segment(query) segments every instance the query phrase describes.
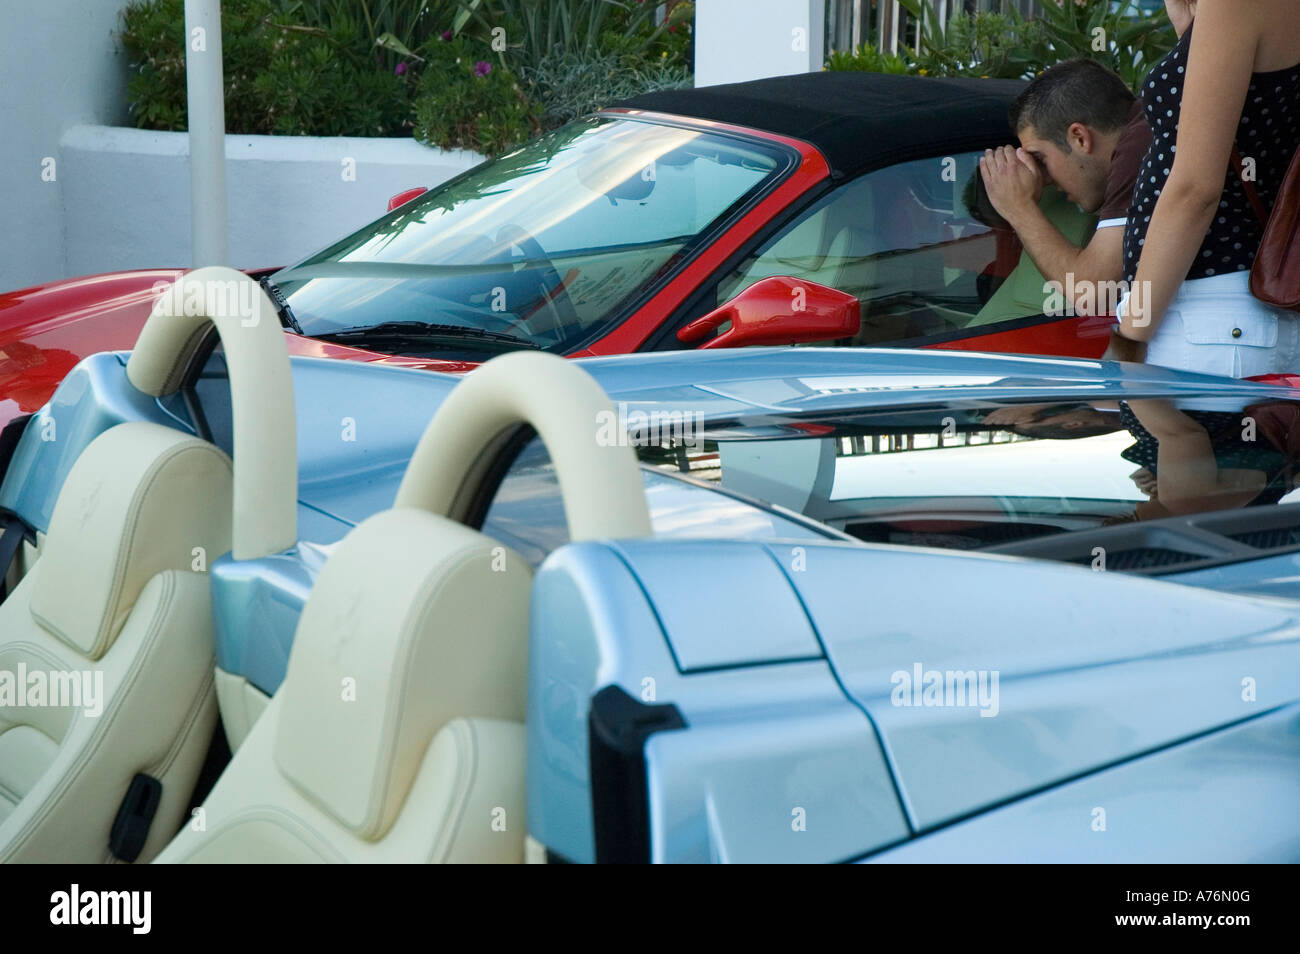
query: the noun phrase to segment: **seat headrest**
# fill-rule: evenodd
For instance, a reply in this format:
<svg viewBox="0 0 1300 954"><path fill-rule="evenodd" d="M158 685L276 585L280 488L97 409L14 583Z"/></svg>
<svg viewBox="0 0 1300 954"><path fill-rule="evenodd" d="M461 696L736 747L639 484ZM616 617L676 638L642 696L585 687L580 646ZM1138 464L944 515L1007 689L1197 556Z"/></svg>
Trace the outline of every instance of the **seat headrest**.
<svg viewBox="0 0 1300 954"><path fill-rule="evenodd" d="M135 422L116 425L94 439L74 463L59 493L36 570L30 607L36 622L93 661L108 651L144 587L159 571L203 568L230 548L232 469L230 459L213 444L153 423Z"/></svg>
<svg viewBox="0 0 1300 954"><path fill-rule="evenodd" d="M296 632L285 681L279 691L280 716L274 756L281 772L311 801L361 838L374 841L386 832L399 813L423 757L435 734L453 718L467 715L523 722L525 713L528 613L532 568L520 555L460 523L413 508L396 508L370 517L346 536L324 566L305 607Z"/></svg>

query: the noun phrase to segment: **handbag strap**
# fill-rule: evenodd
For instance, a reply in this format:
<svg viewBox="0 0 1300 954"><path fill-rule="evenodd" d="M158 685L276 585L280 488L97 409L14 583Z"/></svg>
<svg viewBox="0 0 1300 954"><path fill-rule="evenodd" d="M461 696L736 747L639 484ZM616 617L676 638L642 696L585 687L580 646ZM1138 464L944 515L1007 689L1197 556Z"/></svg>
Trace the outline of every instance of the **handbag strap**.
<svg viewBox="0 0 1300 954"><path fill-rule="evenodd" d="M1269 216L1253 183L1246 177L1242 158L1236 144L1234 143L1231 155L1233 165L1242 184L1247 197L1256 216L1263 227L1268 228Z"/></svg>

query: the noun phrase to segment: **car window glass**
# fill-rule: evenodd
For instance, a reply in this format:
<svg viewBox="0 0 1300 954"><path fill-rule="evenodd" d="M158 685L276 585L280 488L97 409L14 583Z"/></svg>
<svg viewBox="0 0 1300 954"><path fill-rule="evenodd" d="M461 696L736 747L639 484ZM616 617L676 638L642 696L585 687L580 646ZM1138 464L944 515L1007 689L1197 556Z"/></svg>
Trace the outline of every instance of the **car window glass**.
<svg viewBox="0 0 1300 954"><path fill-rule="evenodd" d="M1003 321L1043 314L1046 301L1044 279L1015 236L988 205L978 178L979 152L902 163L863 176L829 193L718 282L715 305L723 304L757 281L778 275L816 282L855 295L861 304L861 331L849 344L866 345L953 334ZM1053 187L1044 192L1041 207L1070 241L1082 245L1095 227L1095 218L1082 212Z"/></svg>
<svg viewBox="0 0 1300 954"><path fill-rule="evenodd" d="M993 552L1073 562L1116 570L1159 572L1300 549L1300 509L1278 509L1300 497L1300 403L1269 397L1257 399L1209 394L1090 402L1060 398L1042 403L1001 405L968 399L908 409L877 409L783 418L777 414L755 422L706 429L698 447L687 455L698 479L797 513L864 542ZM822 385L840 391L851 382L841 376ZM864 378L865 385L882 385L878 375Z"/></svg>
<svg viewBox="0 0 1300 954"><path fill-rule="evenodd" d="M777 180L789 158L777 148L690 129L637 121L594 118L571 124L455 178L273 278L309 336L351 335L341 342L391 353L479 359L521 345L563 353L617 321L648 287L691 255L715 222ZM363 331L396 322L438 324L433 333L410 327L365 337Z"/></svg>
<svg viewBox="0 0 1300 954"><path fill-rule="evenodd" d="M696 480L708 480L710 466L716 466L716 446L712 464L682 457L680 466L672 461L679 455L659 448L639 448L641 459L650 466L642 469L647 502L655 535L680 539L698 538L780 540L824 540L826 535L815 528L727 494L674 477L680 472ZM536 566L552 551L570 542L555 469L542 442L535 438L516 459L493 500L482 529L489 536L514 549Z"/></svg>

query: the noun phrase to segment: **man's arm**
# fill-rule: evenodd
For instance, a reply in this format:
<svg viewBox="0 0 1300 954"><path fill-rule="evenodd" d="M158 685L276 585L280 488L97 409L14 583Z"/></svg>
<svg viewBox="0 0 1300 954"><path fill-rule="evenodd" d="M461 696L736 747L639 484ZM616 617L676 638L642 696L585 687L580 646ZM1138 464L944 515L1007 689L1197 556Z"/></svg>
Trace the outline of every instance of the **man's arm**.
<svg viewBox="0 0 1300 954"><path fill-rule="evenodd" d="M1119 282L1123 275L1123 226L1119 225L1096 230L1086 247L1080 248L1068 240L1049 220L1038 205L1037 196L1041 192L1042 177L1032 159L1009 146L998 150L989 150L981 161L981 174L993 206L1013 228L1036 266L1047 280L1059 283L1063 289L1072 286L1081 291L1080 298L1101 301L1103 296L1096 294L1096 283ZM1095 291L1088 297L1081 289L1091 286Z"/></svg>

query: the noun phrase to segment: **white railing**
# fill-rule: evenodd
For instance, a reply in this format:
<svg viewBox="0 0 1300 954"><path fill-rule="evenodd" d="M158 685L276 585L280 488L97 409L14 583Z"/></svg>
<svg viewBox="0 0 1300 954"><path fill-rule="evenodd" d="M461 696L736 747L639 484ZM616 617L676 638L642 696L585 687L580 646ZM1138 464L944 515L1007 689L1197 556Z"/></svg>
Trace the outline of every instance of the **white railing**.
<svg viewBox="0 0 1300 954"><path fill-rule="evenodd" d="M827 51L853 50L865 43L871 43L884 52L893 53L908 47L919 52L920 36L916 22L896 0L826 0ZM951 17L962 12L974 13L982 10L1007 11L1012 8L1025 15L1031 15L1039 5L1039 0L930 0L940 21L946 24Z"/></svg>

